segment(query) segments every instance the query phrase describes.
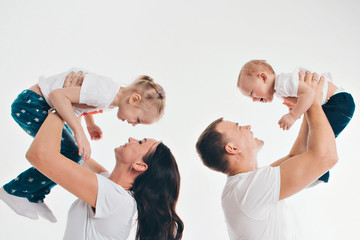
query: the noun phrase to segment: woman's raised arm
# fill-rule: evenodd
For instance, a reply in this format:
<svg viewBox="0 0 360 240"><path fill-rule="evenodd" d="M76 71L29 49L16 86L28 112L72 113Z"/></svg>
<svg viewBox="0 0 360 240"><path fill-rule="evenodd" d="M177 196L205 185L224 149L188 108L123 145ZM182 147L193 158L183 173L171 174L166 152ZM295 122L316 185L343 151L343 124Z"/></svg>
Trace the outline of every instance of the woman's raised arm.
<svg viewBox="0 0 360 240"><path fill-rule="evenodd" d="M69 159L60 154L60 148L61 136L64 123L60 116L56 113L50 113L42 125L34 139L34 140L25 156L31 164L38 170L53 181L72 193L80 199L92 206L96 208L97 190L98 187L97 178L95 174L83 168Z"/></svg>

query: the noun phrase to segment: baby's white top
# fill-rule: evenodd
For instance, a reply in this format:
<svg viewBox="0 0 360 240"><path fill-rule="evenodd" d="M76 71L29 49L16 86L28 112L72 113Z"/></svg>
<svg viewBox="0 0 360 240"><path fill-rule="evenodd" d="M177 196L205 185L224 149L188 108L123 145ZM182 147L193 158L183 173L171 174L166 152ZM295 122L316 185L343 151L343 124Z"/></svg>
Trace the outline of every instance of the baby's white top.
<svg viewBox="0 0 360 240"><path fill-rule="evenodd" d="M108 179L109 173L97 174L98 184L98 191L95 211L86 203L79 199L74 202L69 210L67 224L63 240L85 240L89 239L104 240L123 240L128 238L133 224L133 218L136 211L136 202L132 195L121 186Z"/></svg>
<svg viewBox="0 0 360 240"><path fill-rule="evenodd" d="M112 81L110 78L92 73L80 68L72 68L65 72L55 75L47 77L41 76L39 79L38 84L45 99L48 104L52 107L54 107L49 98L50 92L58 88L62 88L66 77L70 72L77 72L81 71L85 73L84 81L81 87L80 95L80 99L79 103L94 107L95 108L78 108L74 109L75 116L80 116L85 113L96 112L102 110L106 110L112 102L118 92L120 88L120 85Z"/></svg>
<svg viewBox="0 0 360 240"><path fill-rule="evenodd" d="M282 98L283 97L297 97L298 88L299 84L299 72L301 71L305 72L310 70L303 68L297 68L291 73L281 73L276 75L275 78L275 86L274 88L276 92L275 93L278 97ZM322 92L323 92L322 100L321 104L325 104L328 88L328 81L332 82L332 77L330 73L324 73L319 76L324 76L325 80L324 85Z"/></svg>

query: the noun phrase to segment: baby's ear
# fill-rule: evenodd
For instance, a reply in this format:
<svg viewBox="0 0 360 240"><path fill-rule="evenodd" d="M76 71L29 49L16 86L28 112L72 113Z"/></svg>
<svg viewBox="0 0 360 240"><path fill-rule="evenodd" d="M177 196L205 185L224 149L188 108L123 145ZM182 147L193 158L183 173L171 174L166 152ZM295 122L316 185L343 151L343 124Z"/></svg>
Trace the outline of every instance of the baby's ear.
<svg viewBox="0 0 360 240"><path fill-rule="evenodd" d="M259 76L265 83L268 79L268 75L264 72L260 72L259 75Z"/></svg>
<svg viewBox="0 0 360 240"><path fill-rule="evenodd" d="M140 102L141 98L141 95L137 94L132 94L129 99L129 103L131 104L132 103L136 103Z"/></svg>

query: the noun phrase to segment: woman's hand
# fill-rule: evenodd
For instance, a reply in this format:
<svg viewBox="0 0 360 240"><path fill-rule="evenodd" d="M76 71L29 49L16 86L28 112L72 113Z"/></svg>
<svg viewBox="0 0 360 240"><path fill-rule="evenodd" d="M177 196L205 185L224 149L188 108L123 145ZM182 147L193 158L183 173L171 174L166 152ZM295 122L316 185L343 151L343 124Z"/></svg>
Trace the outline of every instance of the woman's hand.
<svg viewBox="0 0 360 240"><path fill-rule="evenodd" d="M70 72L66 77L64 83L63 88L74 87L78 86L82 86L82 82L83 84L85 74L83 72L79 72L75 73L76 72Z"/></svg>

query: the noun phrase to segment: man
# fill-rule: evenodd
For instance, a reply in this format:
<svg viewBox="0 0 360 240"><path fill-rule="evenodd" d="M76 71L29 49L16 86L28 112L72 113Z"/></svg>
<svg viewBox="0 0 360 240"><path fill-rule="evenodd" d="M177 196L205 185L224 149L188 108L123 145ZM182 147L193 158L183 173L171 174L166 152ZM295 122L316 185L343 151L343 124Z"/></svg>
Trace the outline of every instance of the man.
<svg viewBox="0 0 360 240"><path fill-rule="evenodd" d="M307 72L307 74L299 73L300 81L305 81L316 92L316 96L311 107L304 116L299 134L289 154L283 158L266 167L258 168L257 155L263 145L263 141L253 137L250 126L240 126L236 123L219 119L210 124L200 137L196 145L197 150L204 164L211 169L225 173L228 177L222 196L222 204L230 239L252 239L287 240L295 237L287 225L284 215L285 211L281 200L289 197L304 189L335 165L338 159L333 131L321 107L321 91L323 84L323 79L317 84L318 76Z"/></svg>

